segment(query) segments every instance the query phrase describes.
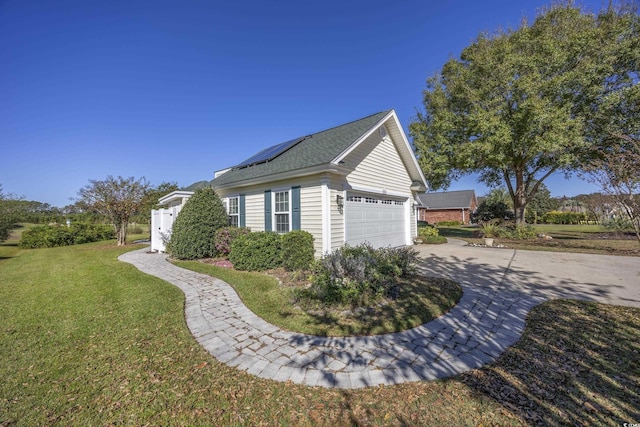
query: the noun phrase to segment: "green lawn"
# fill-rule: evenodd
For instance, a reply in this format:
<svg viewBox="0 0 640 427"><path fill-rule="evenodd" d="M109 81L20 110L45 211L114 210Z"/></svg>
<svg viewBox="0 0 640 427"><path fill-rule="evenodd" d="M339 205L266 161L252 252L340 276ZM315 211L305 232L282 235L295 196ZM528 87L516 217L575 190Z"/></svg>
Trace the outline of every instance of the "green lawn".
<svg viewBox="0 0 640 427"><path fill-rule="evenodd" d="M341 316L340 311L351 309L347 307L331 311L320 306L317 310L305 311L295 305L292 301L292 288L280 286L275 278L264 274L231 270L196 261L176 261L176 265L219 278L232 285L248 308L265 320L287 330L319 336L375 335L406 330L421 325L442 315L452 308L462 296L460 285L444 279L414 277L403 279L398 297L394 300L386 301L386 304L369 307L365 312Z"/></svg>
<svg viewBox="0 0 640 427"><path fill-rule="evenodd" d="M494 365L452 379L349 391L314 388L260 379L223 365L201 348L188 332L183 315L184 296L177 288L116 260L119 254L136 247L118 248L111 242L48 249L19 250L14 246L0 245L0 401L0 426L65 425L321 425L524 425L538 418L545 424L619 425L640 420L638 390L640 379L640 310L587 303L552 302L539 307L530 314L524 338Z"/></svg>
<svg viewBox="0 0 640 427"><path fill-rule="evenodd" d="M540 224L534 226L537 231L552 236L551 240L536 239L526 240L516 240L505 238L496 238L494 245L502 244L510 248L528 250L537 250L563 252L571 252L631 256L640 256L640 245L634 236L617 234L599 225L558 225ZM479 227L445 227L439 228L440 235L447 237L461 239L471 243L482 244L483 240L476 236L475 232L479 231Z"/></svg>

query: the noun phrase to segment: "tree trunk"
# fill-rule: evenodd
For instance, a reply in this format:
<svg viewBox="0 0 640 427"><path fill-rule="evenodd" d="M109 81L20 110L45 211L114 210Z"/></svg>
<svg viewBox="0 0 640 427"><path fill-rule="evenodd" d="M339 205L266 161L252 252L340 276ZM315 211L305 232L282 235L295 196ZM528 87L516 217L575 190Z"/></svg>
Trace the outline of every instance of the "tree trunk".
<svg viewBox="0 0 640 427"><path fill-rule="evenodd" d="M526 206L528 201L526 195L526 191L523 170L517 170L515 174L516 180L516 185L515 192L513 196L514 210L516 225L524 225L525 223Z"/></svg>
<svg viewBox="0 0 640 427"><path fill-rule="evenodd" d="M117 246L125 246L126 244L127 227L128 225L125 221L124 223L120 223L114 224L115 229L117 238Z"/></svg>

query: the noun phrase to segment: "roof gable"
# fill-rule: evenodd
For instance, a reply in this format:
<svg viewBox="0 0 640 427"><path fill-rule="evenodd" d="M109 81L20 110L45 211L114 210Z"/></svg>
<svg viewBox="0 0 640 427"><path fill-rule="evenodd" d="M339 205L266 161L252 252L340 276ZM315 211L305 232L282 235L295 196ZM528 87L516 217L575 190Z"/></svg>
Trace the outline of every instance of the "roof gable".
<svg viewBox="0 0 640 427"><path fill-rule="evenodd" d="M210 184L215 187L229 185L243 181L264 178L275 174L294 171L329 164L337 157L355 143L363 136L376 127L378 123L392 111L384 111L326 130L309 135L286 149L268 161L264 161L256 164L251 164L250 160L269 149L262 150L240 164L250 163L246 166L236 166L229 171L215 178Z"/></svg>
<svg viewBox="0 0 640 427"><path fill-rule="evenodd" d="M474 190L462 190L458 191L426 193L417 196L421 206L430 209L444 209L469 208L473 199L476 196Z"/></svg>

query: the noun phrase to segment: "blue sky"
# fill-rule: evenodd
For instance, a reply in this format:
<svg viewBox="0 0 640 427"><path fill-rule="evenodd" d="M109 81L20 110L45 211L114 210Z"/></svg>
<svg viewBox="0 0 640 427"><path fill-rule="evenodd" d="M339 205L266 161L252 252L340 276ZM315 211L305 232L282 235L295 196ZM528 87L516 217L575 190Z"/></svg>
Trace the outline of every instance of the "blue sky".
<svg viewBox="0 0 640 427"><path fill-rule="evenodd" d="M319 1L73 1L0 0L0 182L6 192L58 206L65 206L90 179L104 179L107 175L145 177L154 185L170 180L184 187L196 181L212 179L213 172L238 163L264 147L351 121L393 107L406 129L420 107L426 78L437 72L450 56L456 57L480 32L518 26L524 16L531 18L548 2L529 0L446 1L400 0L395 2L367 0ZM598 190L576 178L566 182L561 175L546 182L554 196L568 196ZM470 177L451 185L450 190L473 188L482 196L487 189ZM586 8L599 9L602 1L585 1Z"/></svg>

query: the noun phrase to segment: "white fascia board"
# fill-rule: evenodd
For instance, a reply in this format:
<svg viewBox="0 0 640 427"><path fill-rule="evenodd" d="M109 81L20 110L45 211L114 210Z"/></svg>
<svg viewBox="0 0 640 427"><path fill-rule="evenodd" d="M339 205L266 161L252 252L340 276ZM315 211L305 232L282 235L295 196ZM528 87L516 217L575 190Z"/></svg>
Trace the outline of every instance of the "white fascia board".
<svg viewBox="0 0 640 427"><path fill-rule="evenodd" d="M417 176L424 185L427 191L429 187L425 177L421 170L407 137L397 116L395 110L392 110L368 131L359 138L331 162L336 165L337 165L354 150L365 140L382 125L390 119L392 119L395 126L400 135L407 154L403 155L402 150L399 153L401 158L405 159L410 156L410 164L406 166L414 169L412 174L410 170L409 172L410 176ZM392 141L396 142L392 137Z"/></svg>
<svg viewBox="0 0 640 427"><path fill-rule="evenodd" d="M360 186L356 185L344 184L343 189L347 191L352 191L364 193L368 193L378 195L386 195L394 197L410 198L413 196L409 193L406 193L389 190L383 188L369 187Z"/></svg>
<svg viewBox="0 0 640 427"><path fill-rule="evenodd" d="M427 191L429 187L425 177L419 165L416 157L406 135L400 122L394 110L392 110L392 117L399 132L402 138L404 145L410 154L411 161L411 165L416 169L413 171L418 173L416 174L420 177L420 181L425 185Z"/></svg>
<svg viewBox="0 0 640 427"><path fill-rule="evenodd" d="M338 165L328 164L319 166L280 173L254 178L226 184L214 186L214 190L219 189L231 189L251 186L285 180L313 175L323 173L329 173L341 176L345 176L350 172L348 169Z"/></svg>
<svg viewBox="0 0 640 427"><path fill-rule="evenodd" d="M220 170L214 171L214 179L231 170L232 168L233 167L228 167L228 168Z"/></svg>
<svg viewBox="0 0 640 427"><path fill-rule="evenodd" d="M191 197L194 193L193 191L176 190L158 199L158 204L163 205L179 199Z"/></svg>
<svg viewBox="0 0 640 427"><path fill-rule="evenodd" d="M395 111L393 110L378 122L368 131L362 135L353 143L345 150L336 157L331 163L337 165L347 156L354 150L365 140L383 124L390 116L395 115Z"/></svg>

